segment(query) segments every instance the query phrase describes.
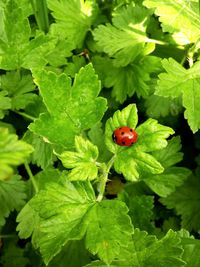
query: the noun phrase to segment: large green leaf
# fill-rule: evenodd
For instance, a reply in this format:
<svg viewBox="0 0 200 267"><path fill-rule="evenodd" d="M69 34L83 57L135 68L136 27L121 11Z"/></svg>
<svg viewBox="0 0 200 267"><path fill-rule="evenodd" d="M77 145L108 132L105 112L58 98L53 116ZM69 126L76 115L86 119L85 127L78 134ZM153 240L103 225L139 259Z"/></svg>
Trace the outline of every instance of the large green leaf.
<svg viewBox="0 0 200 267"><path fill-rule="evenodd" d="M71 79L64 74L58 75L52 72L43 71L35 73L35 81L38 85L45 104L49 113L41 114L40 118L29 126L30 130L39 135L44 137L52 143L68 148L72 148L74 144L74 137L79 134L84 130L91 128L96 123L100 121L106 110L106 99L98 96L100 89L100 84L91 64L89 64L80 70L76 76L72 87Z"/></svg>
<svg viewBox="0 0 200 267"><path fill-rule="evenodd" d="M159 79L157 88L155 93L161 96L170 97L177 97L181 95L183 100L183 105L186 109L184 115L187 120L190 127L194 133L200 128L200 110L199 106L200 96L200 77L199 73L200 69L200 62L196 62L190 69L186 70L177 62L171 58L169 59L164 59L162 62L164 68L166 72L159 75Z"/></svg>

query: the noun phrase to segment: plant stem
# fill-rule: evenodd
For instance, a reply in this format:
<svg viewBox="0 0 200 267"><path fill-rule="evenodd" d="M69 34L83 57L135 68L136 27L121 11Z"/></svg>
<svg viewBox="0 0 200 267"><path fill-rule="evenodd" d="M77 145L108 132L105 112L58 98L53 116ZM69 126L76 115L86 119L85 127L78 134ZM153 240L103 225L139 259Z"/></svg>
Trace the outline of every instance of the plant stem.
<svg viewBox="0 0 200 267"><path fill-rule="evenodd" d="M35 17L37 24L40 30L45 31L43 32L47 33L49 29L49 27L48 10L46 0L30 0L31 2L31 3Z"/></svg>
<svg viewBox="0 0 200 267"><path fill-rule="evenodd" d="M113 156L110 160L107 165L103 165L102 163L102 168L101 166L102 172L101 179L99 185L99 195L97 197L97 201L99 202L103 199L106 185L108 179L108 175L111 168L114 162L115 156Z"/></svg>
<svg viewBox="0 0 200 267"><path fill-rule="evenodd" d="M34 188L36 193L38 193L39 189L38 190L38 186L32 173L28 163L26 162L25 161L24 165L27 172Z"/></svg>
<svg viewBox="0 0 200 267"><path fill-rule="evenodd" d="M23 112L12 110L14 112L17 114L18 114L24 117L34 121L36 118Z"/></svg>

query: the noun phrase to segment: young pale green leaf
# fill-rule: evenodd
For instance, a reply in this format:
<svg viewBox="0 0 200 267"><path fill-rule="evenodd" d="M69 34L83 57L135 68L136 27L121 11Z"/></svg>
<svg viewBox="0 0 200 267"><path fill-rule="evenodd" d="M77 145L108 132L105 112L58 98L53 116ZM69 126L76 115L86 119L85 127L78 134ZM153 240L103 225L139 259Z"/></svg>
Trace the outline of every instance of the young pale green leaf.
<svg viewBox="0 0 200 267"><path fill-rule="evenodd" d="M100 84L91 64L89 64L83 68L81 68L74 81L73 86L71 86L71 79L64 74L56 75L55 73L43 71L35 73L35 81L38 85L45 104L49 113L41 114L40 118L29 126L30 130L39 135L44 137L52 143L68 148L73 148L75 135L80 134L81 131L91 128L96 123L101 120L102 117L107 108L106 103L106 99L98 96L100 89Z"/></svg>
<svg viewBox="0 0 200 267"><path fill-rule="evenodd" d="M96 204L91 210L89 215L90 217L90 222L88 225L86 236L86 246L91 253L97 254L99 258L105 262L105 263L110 264L113 260L119 254L121 247L127 246L127 243L133 231L133 228L129 216L127 215L128 209L124 203L120 201L116 200L106 200Z"/></svg>
<svg viewBox="0 0 200 267"><path fill-rule="evenodd" d="M16 175L14 175L8 180L3 180L5 181L0 180L0 227L4 225L5 223L5 218L9 216L10 212L14 210L18 210L25 204L26 194L26 186L24 181L22 181L20 176Z"/></svg>
<svg viewBox="0 0 200 267"><path fill-rule="evenodd" d="M109 88L113 87L112 92L112 96L115 97L118 102L122 103L129 97L133 96L134 93L136 93L138 97L145 97L149 95L150 88L148 83L151 79L150 75L158 70L160 65L160 59L153 56L145 56L139 58L129 65L125 67L116 67L113 60L108 58L104 58L99 56L97 56L92 59L95 69L98 73L105 87Z"/></svg>
<svg viewBox="0 0 200 267"><path fill-rule="evenodd" d="M58 157L62 162L63 166L67 168L72 169L68 176L68 179L72 181L79 180L85 180L87 179L92 180L96 178L98 173L98 169L96 165L96 161L98 157L98 148L89 141L85 139L80 136L76 136L75 139L75 144L76 152L68 151L63 152L61 155L57 155Z"/></svg>
<svg viewBox="0 0 200 267"><path fill-rule="evenodd" d="M163 148L168 145L166 139L171 134L175 132L170 128L157 123L157 121L153 119L149 119L138 127L135 129L138 134L138 139L136 143L130 147L122 147L114 143L112 136L114 130L119 127L123 126L127 126L135 128L137 124L137 110L135 105L131 104L125 108L121 111L116 111L113 116L114 117L107 120L106 125L105 133L106 139L106 144L108 148L111 152L115 154L114 167L117 172L123 174L127 180L134 181L138 180L143 173L147 172L153 174L157 174L161 173L165 170L160 163L151 155L147 152L152 152Z"/></svg>
<svg viewBox="0 0 200 267"><path fill-rule="evenodd" d="M0 61L0 67L6 70L11 70L18 69L21 67L27 68L38 67L43 67L47 62L45 56L54 46L55 41L47 36L43 34L39 34L35 39L29 40L31 36L31 31L30 26L28 20L25 16L20 6L19 1L13 0L8 0L4 7L4 13L3 15L5 19L2 22L2 27L3 29L0 36L0 46L1 50Z"/></svg>
<svg viewBox="0 0 200 267"><path fill-rule="evenodd" d="M156 120L152 119L149 119L142 124L138 126L136 131L138 134L138 140L136 144L135 143L135 148L136 148L141 151L150 152L154 151L159 150L167 146L167 142L166 138L167 138L174 133L173 129L169 127L159 124Z"/></svg>
<svg viewBox="0 0 200 267"><path fill-rule="evenodd" d="M57 36L58 34L63 37L66 37L74 42L74 48L81 47L86 35L97 16L98 8L95 1L88 0L84 1L78 0L67 1L51 0L47 1L49 9L52 11L52 15L57 22L51 25L51 30L52 34Z"/></svg>
<svg viewBox="0 0 200 267"><path fill-rule="evenodd" d="M162 198L161 201L164 205L166 205L168 209L175 209L178 215L181 215L182 221L182 227L189 230L190 231L192 230L199 231L200 227L199 224L200 216L199 207L200 203L199 196L200 185L200 181L199 177L194 176L190 176L188 180L180 187L174 192L166 198Z"/></svg>
<svg viewBox="0 0 200 267"><path fill-rule="evenodd" d="M177 233L176 233L171 230L161 239L159 241L155 236L146 234L148 232L140 231L139 229L135 229L132 239L129 243L127 248L121 249L120 254L109 266L113 267L129 267L127 266L136 267L146 266L169 267L167 266L176 267L181 267L185 265L185 263L182 259L182 255L183 251L180 238ZM86 267L93 267L97 266L101 267L105 267L109 265L106 265L100 261L95 261L90 264L86 265Z"/></svg>
<svg viewBox="0 0 200 267"><path fill-rule="evenodd" d="M160 21L162 24L163 31L166 32L175 33L175 39L178 43L183 44L194 43L198 40L200 32L200 22L198 10L198 5L195 6L196 3L186 0L181 1L177 0L162 1L158 0L145 0L144 5L149 8L155 8L154 13L158 16Z"/></svg>
<svg viewBox="0 0 200 267"><path fill-rule="evenodd" d="M191 68L187 70L183 68L180 64L175 61L175 60L171 58L168 60L164 59L162 63L164 68L166 72L159 75L159 79L157 88L155 93L161 96L169 97L169 96L173 98L182 95L183 101L183 105L186 109L184 115L187 120L190 127L194 133L200 128L200 110L199 106L200 96L200 77L199 73L200 69L200 63L196 62Z"/></svg>
<svg viewBox="0 0 200 267"><path fill-rule="evenodd" d="M105 141L108 148L111 152L116 153L119 151L120 151L120 147L114 143L113 139L112 138L113 131L117 128L123 126L127 126L135 129L138 121L137 110L137 108L135 104L131 104L129 105L121 111L119 111L119 110L114 113L113 118L108 119L106 123L105 134Z"/></svg>
<svg viewBox="0 0 200 267"><path fill-rule="evenodd" d="M35 164L43 169L45 169L53 164L53 150L52 146L39 136L35 134L28 130L25 134L23 138L23 140L33 146L34 150L30 157L31 162L34 164Z"/></svg>
<svg viewBox="0 0 200 267"><path fill-rule="evenodd" d="M113 14L112 24L101 25L96 28L93 33L95 41L97 41L98 46L102 48L105 53L108 53L108 55L115 58L114 62L116 66L125 66L134 60L137 56L141 54L145 54L146 49L146 54L150 53L155 48L154 44L150 44L151 49L147 49L148 44L144 43L148 41L146 34L147 19L148 21L149 11L143 7L135 6L131 3L126 7L120 9Z"/></svg>
<svg viewBox="0 0 200 267"><path fill-rule="evenodd" d="M7 110L11 108L11 100L8 96L8 95L7 91L3 90L4 91L0 91L0 119L3 119L6 111Z"/></svg>
<svg viewBox="0 0 200 267"><path fill-rule="evenodd" d="M35 86L33 82L32 76L30 74L22 73L18 72L20 71L11 71L13 72L8 72L4 75L1 76L1 87L8 92L8 96L10 97L11 101L11 108L15 110L23 109L29 104L33 102L37 97L37 95L32 93L31 92L35 90Z"/></svg>
<svg viewBox="0 0 200 267"><path fill-rule="evenodd" d="M33 151L33 147L23 141L19 140L18 139L17 135L13 134L9 134L8 129L6 128L0 128L0 180L5 179L12 175L13 171L12 166L17 166L23 163L26 159Z"/></svg>
<svg viewBox="0 0 200 267"><path fill-rule="evenodd" d="M151 155L141 151L134 149L126 149L117 154L115 158L114 165L115 171L119 172L117 173L122 173L127 180L132 181L137 181L143 173L147 172L148 173L157 174L161 173L165 170L164 169L160 163Z"/></svg>

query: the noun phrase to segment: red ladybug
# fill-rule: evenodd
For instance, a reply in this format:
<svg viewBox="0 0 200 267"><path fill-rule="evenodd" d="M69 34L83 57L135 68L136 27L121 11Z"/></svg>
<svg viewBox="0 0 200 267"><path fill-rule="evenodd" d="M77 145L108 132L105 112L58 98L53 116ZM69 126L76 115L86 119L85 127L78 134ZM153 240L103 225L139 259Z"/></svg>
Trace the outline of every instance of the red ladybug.
<svg viewBox="0 0 200 267"><path fill-rule="evenodd" d="M114 131L112 136L113 140L117 145L124 146L130 146L134 144L137 141L138 135L135 130L129 127L125 126L118 128Z"/></svg>

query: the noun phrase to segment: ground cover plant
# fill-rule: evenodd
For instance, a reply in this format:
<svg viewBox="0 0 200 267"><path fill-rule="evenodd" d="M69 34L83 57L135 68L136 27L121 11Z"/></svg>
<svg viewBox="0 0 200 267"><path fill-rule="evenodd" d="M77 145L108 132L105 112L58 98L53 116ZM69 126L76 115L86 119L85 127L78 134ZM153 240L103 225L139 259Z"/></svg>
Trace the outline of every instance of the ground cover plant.
<svg viewBox="0 0 200 267"><path fill-rule="evenodd" d="M200 225L200 135L200 4L198 0L171 0L167 1L153 0L95 0L49 0L45 1L13 0L1 0L0 5L0 66L1 70L0 91L0 267L38 267L42 266L73 267L91 266L150 267L177 267L182 266L200 267L200 243L199 239Z"/></svg>

